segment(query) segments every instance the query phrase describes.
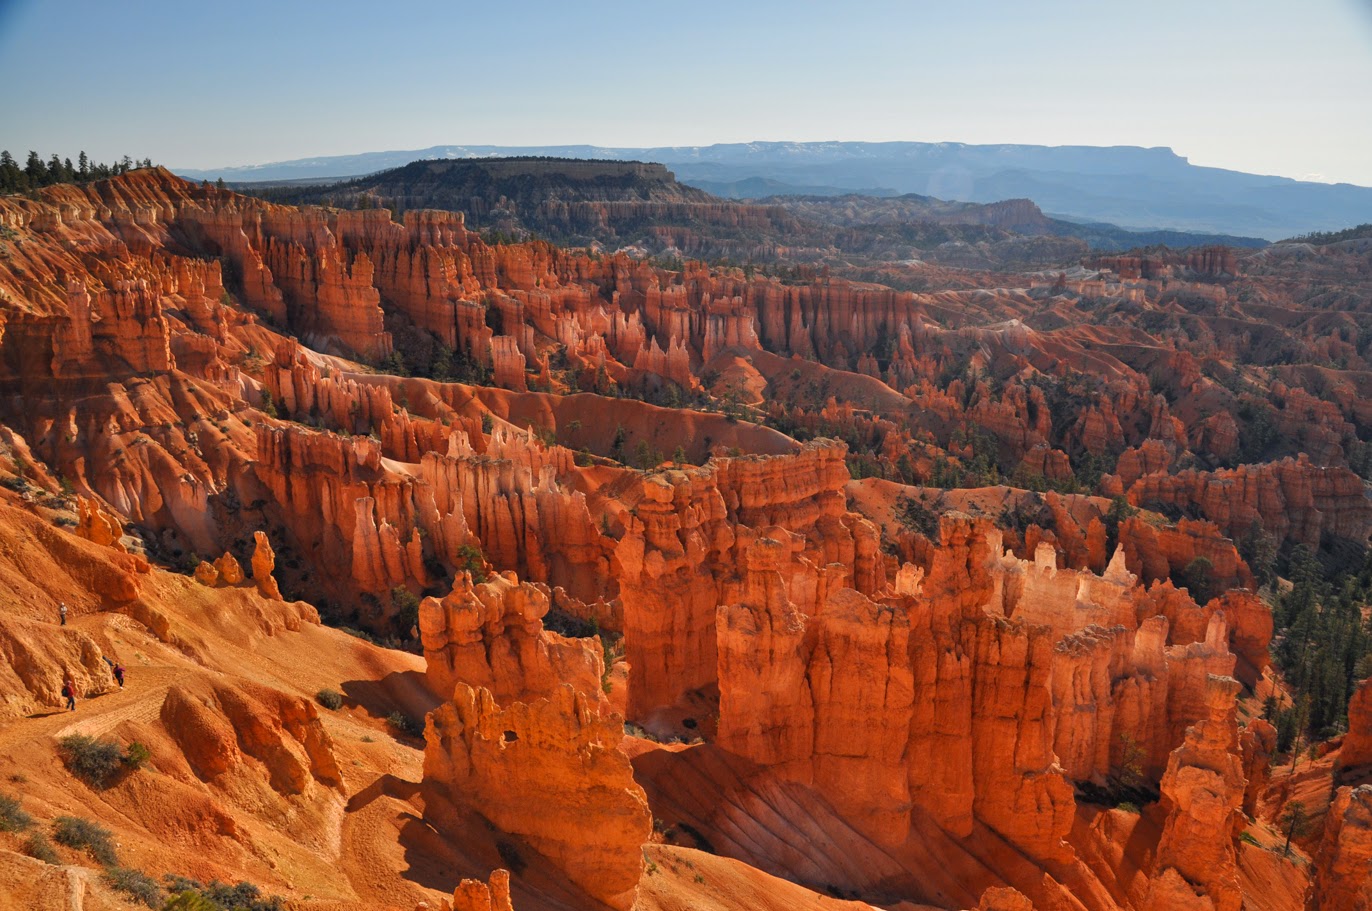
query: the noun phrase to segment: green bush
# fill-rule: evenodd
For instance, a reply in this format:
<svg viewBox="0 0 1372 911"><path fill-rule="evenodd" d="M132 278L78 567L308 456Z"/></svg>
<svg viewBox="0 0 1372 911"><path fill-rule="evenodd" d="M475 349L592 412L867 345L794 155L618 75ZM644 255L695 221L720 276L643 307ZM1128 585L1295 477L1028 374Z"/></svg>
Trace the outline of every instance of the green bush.
<svg viewBox="0 0 1372 911"><path fill-rule="evenodd" d="M902 496L897 499L895 513L896 520L908 530L922 535L929 540L937 542L939 534L940 514L920 501L906 496Z"/></svg>
<svg viewBox="0 0 1372 911"><path fill-rule="evenodd" d="M483 553L479 546L464 544L457 549L455 556L455 572L466 572L470 574L473 584L480 584L486 581L486 575L484 571L486 561Z"/></svg>
<svg viewBox="0 0 1372 911"><path fill-rule="evenodd" d="M263 898L259 887L247 882L239 882L233 886L213 880L207 885L182 876L169 875L163 878L168 891L172 893L173 899L169 900L163 911L284 911L284 901L278 897Z"/></svg>
<svg viewBox="0 0 1372 911"><path fill-rule="evenodd" d="M139 770L152 757L147 745L134 741L126 749L113 740L95 738L85 735L71 735L59 741L59 751L67 767L74 775L97 789L103 789L115 784L122 772Z"/></svg>
<svg viewBox="0 0 1372 911"><path fill-rule="evenodd" d="M1131 802L1125 801L1116 805L1116 809L1136 815L1140 813L1140 810L1138 806Z"/></svg>
<svg viewBox="0 0 1372 911"><path fill-rule="evenodd" d="M125 893L135 900L144 904L150 908L161 908L164 898L163 890L156 881L142 871L135 869L111 866L106 869L104 876L105 880L112 888Z"/></svg>
<svg viewBox="0 0 1372 911"><path fill-rule="evenodd" d="M151 758L151 753L148 747L141 742L133 741L127 748L122 761L130 770L137 770L143 767Z"/></svg>
<svg viewBox="0 0 1372 911"><path fill-rule="evenodd" d="M65 764L71 773L93 787L104 788L112 784L124 765L124 751L118 743L112 740L98 739L85 735L70 735L59 740L59 751Z"/></svg>
<svg viewBox="0 0 1372 911"><path fill-rule="evenodd" d="M331 710L336 710L342 707L344 700L342 694L335 690L326 688L319 691L316 695L316 700L324 707Z"/></svg>
<svg viewBox="0 0 1372 911"><path fill-rule="evenodd" d="M397 586L392 589L391 596L391 604L395 614L395 625L401 636L408 636L411 630L418 626L418 618L420 598L403 586Z"/></svg>
<svg viewBox="0 0 1372 911"><path fill-rule="evenodd" d="M0 832L18 832L23 831L30 827L33 821L31 816L21 808L19 800L4 794L0 794Z"/></svg>
<svg viewBox="0 0 1372 911"><path fill-rule="evenodd" d="M198 892L187 890L172 895L163 906L162 911L222 911L218 907L211 903Z"/></svg>
<svg viewBox="0 0 1372 911"><path fill-rule="evenodd" d="M55 820L53 826L53 837L60 844L77 849L85 849L90 856L98 862L106 866L114 866L118 864L117 852L114 846L112 833L107 829L94 822L80 817L62 816Z"/></svg>
<svg viewBox="0 0 1372 911"><path fill-rule="evenodd" d="M28 837L22 847L23 852L29 856L52 865L57 865L61 863L60 858L48 837L40 832L34 832Z"/></svg>
<svg viewBox="0 0 1372 911"><path fill-rule="evenodd" d="M396 710L387 717L387 722L396 732L413 737L422 737L424 732L424 723Z"/></svg>
<svg viewBox="0 0 1372 911"><path fill-rule="evenodd" d="M1174 580L1176 584L1187 589L1192 599L1199 605L1205 605L1219 593L1214 574L1212 562L1204 556L1199 556L1190 561Z"/></svg>

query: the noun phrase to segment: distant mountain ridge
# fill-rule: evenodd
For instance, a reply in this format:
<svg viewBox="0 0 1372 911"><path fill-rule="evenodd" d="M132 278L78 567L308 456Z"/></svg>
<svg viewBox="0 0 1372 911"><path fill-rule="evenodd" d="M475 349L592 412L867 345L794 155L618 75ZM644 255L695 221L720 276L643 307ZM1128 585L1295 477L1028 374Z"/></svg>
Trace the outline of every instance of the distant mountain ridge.
<svg viewBox="0 0 1372 911"><path fill-rule="evenodd" d="M635 245L653 253L673 251L707 259L775 260L779 244L801 246L813 257L833 251L832 229L800 218L777 206L721 199L677 181L665 165L632 161L523 156L510 158L424 160L339 183L317 185L295 182L275 186L235 183L243 191L285 204L314 203L348 208L383 205L397 211L422 208L462 211L469 226L505 237L537 236L576 246L599 244L615 249Z"/></svg>
<svg viewBox="0 0 1372 911"><path fill-rule="evenodd" d="M1318 231L1334 231L1372 220L1372 188L1343 184L1329 185L1192 165L1169 148L1000 145L902 142L758 142L699 146L614 148L586 145L531 147L472 145L309 158L258 165L207 170L179 169L186 178L238 181L276 181L326 177L346 178L398 167L418 159L462 159L532 155L586 159L651 161L665 164L684 184L699 182L711 187L757 179L789 185L805 193L809 187L869 193L875 188L967 202L991 202L1012 198L1030 198L1044 210L1075 220L1101 222L1137 229L1167 229L1262 237L1271 240Z"/></svg>
<svg viewBox="0 0 1372 911"><path fill-rule="evenodd" d="M1029 199L1010 199L989 203L969 203L951 202L912 193L889 198L852 194L843 196L829 195L769 197L758 201L778 205L799 216L831 225L869 229L923 221L946 225L983 225L1034 237L1069 237L1086 241L1093 250L1122 250L1152 246L1187 247L1219 244L1247 248L1264 247L1267 241L1252 237L1160 229L1150 230L1127 229L1107 223L1069 221L1047 215Z"/></svg>
<svg viewBox="0 0 1372 911"><path fill-rule="evenodd" d="M350 180L326 184L297 180L280 184L234 183L242 191L284 204L319 204L344 208L384 206L396 212L413 209L444 209L463 212L470 226L503 238L537 236L572 246L637 247L648 253L756 263L833 263L837 266L918 259L971 268L1048 268L1072 262L1090 250L1119 250L1165 243L1175 246L1227 243L1242 246L1264 246L1264 240L1231 236L1133 233L1108 225L1083 225L1050 218L1028 198L984 203L951 202L913 194L896 197L847 196L779 196L761 200L724 200L679 182L664 165L634 161L529 157L426 160Z"/></svg>

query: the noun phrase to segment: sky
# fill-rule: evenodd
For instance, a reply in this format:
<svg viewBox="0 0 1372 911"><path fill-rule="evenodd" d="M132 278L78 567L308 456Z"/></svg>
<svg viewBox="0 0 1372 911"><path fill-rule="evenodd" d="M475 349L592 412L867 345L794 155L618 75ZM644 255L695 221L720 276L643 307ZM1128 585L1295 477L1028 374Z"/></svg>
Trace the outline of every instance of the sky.
<svg viewBox="0 0 1372 911"><path fill-rule="evenodd" d="M445 144L656 146L763 140L839 140L1169 146L1195 164L1372 187L1372 0L1158 0L1146 5L1066 0L1019 2L884 0L696 0L688 3L540 0L417 2L233 2L0 0L0 148L74 157L83 148L97 161L128 155L175 167L204 168Z"/></svg>

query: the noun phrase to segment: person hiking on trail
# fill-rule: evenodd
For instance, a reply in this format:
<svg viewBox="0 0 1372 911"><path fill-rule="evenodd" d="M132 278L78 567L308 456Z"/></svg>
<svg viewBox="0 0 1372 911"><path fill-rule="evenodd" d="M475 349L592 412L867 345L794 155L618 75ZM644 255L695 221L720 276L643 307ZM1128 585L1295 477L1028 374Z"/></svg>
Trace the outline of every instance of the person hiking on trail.
<svg viewBox="0 0 1372 911"><path fill-rule="evenodd" d="M60 620L60 624L64 627L67 623L67 607L64 602L60 602L59 610Z"/></svg>
<svg viewBox="0 0 1372 911"><path fill-rule="evenodd" d="M76 687L74 681L69 675L64 682L61 692L65 698L67 710L72 711L76 711L76 697L75 699Z"/></svg>
<svg viewBox="0 0 1372 911"><path fill-rule="evenodd" d="M124 678L125 670L122 664L114 662L107 656L102 655L102 659L110 668L120 688L123 689L124 685Z"/></svg>

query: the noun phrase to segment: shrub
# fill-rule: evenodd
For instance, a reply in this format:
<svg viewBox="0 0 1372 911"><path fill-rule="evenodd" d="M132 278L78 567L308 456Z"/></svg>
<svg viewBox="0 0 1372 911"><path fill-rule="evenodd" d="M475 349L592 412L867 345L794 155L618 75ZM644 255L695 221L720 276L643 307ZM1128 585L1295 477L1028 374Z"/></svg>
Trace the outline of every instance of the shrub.
<svg viewBox="0 0 1372 911"><path fill-rule="evenodd" d="M29 856L52 865L57 865L61 863L60 858L47 836L39 832L35 832L28 837L22 847L23 852Z"/></svg>
<svg viewBox="0 0 1372 911"><path fill-rule="evenodd" d="M31 816L21 808L19 800L4 794L0 794L0 832L18 832L23 831L30 827L33 821Z"/></svg>
<svg viewBox="0 0 1372 911"><path fill-rule="evenodd" d="M148 747L141 742L133 741L127 748L122 761L130 770L137 770L147 763L151 757L151 753Z"/></svg>
<svg viewBox="0 0 1372 911"><path fill-rule="evenodd" d="M174 896L164 907L164 911L284 911L283 900L278 897L264 898L257 886L247 882L240 882L235 885L212 881L207 885L186 877L167 875L164 879L167 889Z"/></svg>
<svg viewBox="0 0 1372 911"><path fill-rule="evenodd" d="M93 787L103 789L115 783L122 772L139 770L152 756L147 746L136 741L123 748L113 740L92 738L86 735L71 735L59 741L59 751L67 767L74 775Z"/></svg>
<svg viewBox="0 0 1372 911"><path fill-rule="evenodd" d="M106 869L104 876L105 880L112 888L125 893L135 900L141 902L150 908L158 908L162 906L164 896L163 891L156 881L142 871L135 869L111 866Z"/></svg>
<svg viewBox="0 0 1372 911"><path fill-rule="evenodd" d="M92 858L105 866L116 866L118 861L110 830L91 821L80 817L62 816L55 820L53 826L53 837L59 844L78 849L85 849Z"/></svg>
<svg viewBox="0 0 1372 911"><path fill-rule="evenodd" d="M1193 559L1178 575L1176 582L1179 586L1187 588L1193 600L1199 605L1205 605L1218 593L1211 561L1202 555Z"/></svg>
<svg viewBox="0 0 1372 911"><path fill-rule="evenodd" d="M316 695L316 698L319 703L326 708L332 710L337 710L343 706L343 695L334 689L321 689Z"/></svg>
<svg viewBox="0 0 1372 911"><path fill-rule="evenodd" d="M477 546L469 544L463 544L457 550L455 556L455 571L470 573L473 584L480 584L486 581L485 567L486 563L482 550Z"/></svg>
<svg viewBox="0 0 1372 911"><path fill-rule="evenodd" d="M387 722L396 732L413 737L421 737L424 732L424 725L422 721L418 721L410 716L398 711L389 714Z"/></svg>
<svg viewBox="0 0 1372 911"><path fill-rule="evenodd" d="M598 625L594 619L586 620L573 615L560 608L554 607L548 611L543 620L545 629L570 638L587 638L599 635Z"/></svg>
<svg viewBox="0 0 1372 911"><path fill-rule="evenodd" d="M218 907L212 904L197 891L185 890L172 895L163 906L162 911L222 911Z"/></svg>
<svg viewBox="0 0 1372 911"><path fill-rule="evenodd" d="M903 495L896 502L896 520L907 529L920 534L932 541L937 541L939 533L940 515L922 502Z"/></svg>
<svg viewBox="0 0 1372 911"><path fill-rule="evenodd" d="M85 735L71 735L60 739L59 750L64 762L71 773L93 787L104 788L111 785L123 766L124 753L119 744L111 740L98 739Z"/></svg>
<svg viewBox="0 0 1372 911"><path fill-rule="evenodd" d="M1140 809L1134 802L1125 801L1116 805L1116 809L1136 815L1140 813Z"/></svg>
<svg viewBox="0 0 1372 911"><path fill-rule="evenodd" d="M277 897L264 898L257 886L247 882L240 882L232 886L214 881L205 887L203 894L210 902L229 911L283 911L284 906L281 898Z"/></svg>
<svg viewBox="0 0 1372 911"><path fill-rule="evenodd" d="M416 595L403 586L397 586L392 589L391 596L391 603L395 613L395 623L402 636L408 636L411 630L418 626L418 620L420 600Z"/></svg>

